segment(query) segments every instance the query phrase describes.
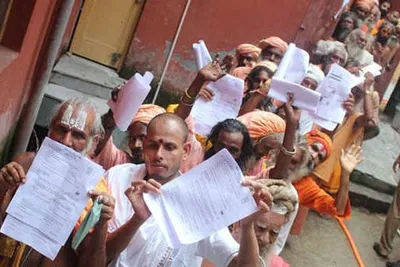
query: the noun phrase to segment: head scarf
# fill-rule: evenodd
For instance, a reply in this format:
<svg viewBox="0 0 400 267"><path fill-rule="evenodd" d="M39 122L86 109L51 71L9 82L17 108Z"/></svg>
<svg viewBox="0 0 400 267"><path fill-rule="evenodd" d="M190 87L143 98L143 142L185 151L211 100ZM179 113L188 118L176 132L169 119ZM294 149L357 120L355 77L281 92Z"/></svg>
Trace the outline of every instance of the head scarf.
<svg viewBox="0 0 400 267"><path fill-rule="evenodd" d="M275 47L279 49L284 53L285 53L288 47L288 44L280 38L275 36L273 36L268 38L267 38L260 41L259 44L259 48L263 50L269 46Z"/></svg>
<svg viewBox="0 0 400 267"><path fill-rule="evenodd" d="M307 72L304 78L308 78L312 79L317 82L318 86L319 85L321 81L325 78L325 76L323 72L319 66L313 64L309 64Z"/></svg>
<svg viewBox="0 0 400 267"><path fill-rule="evenodd" d="M233 70L232 75L243 80L245 80L250 72L251 72L252 68L250 67L238 67Z"/></svg>
<svg viewBox="0 0 400 267"><path fill-rule="evenodd" d="M358 7L362 7L368 9L370 12L371 10L374 6L375 5L374 0L358 0L355 2L355 6Z"/></svg>
<svg viewBox="0 0 400 267"><path fill-rule="evenodd" d="M240 44L236 49L236 56L238 57L243 54L251 54L251 57L256 60L260 55L261 51L261 49L256 46L255 46L251 44Z"/></svg>
<svg viewBox="0 0 400 267"><path fill-rule="evenodd" d="M158 115L166 112L167 111L163 108L159 106L151 104L143 104L139 109L131 123L131 125L136 122L140 122L145 124L147 125L154 117Z"/></svg>
<svg viewBox="0 0 400 267"><path fill-rule="evenodd" d="M273 113L264 111L257 110L245 114L239 117L238 116L238 120L242 122L247 128L252 139L258 139L273 133L281 133L285 131L286 126L285 122L282 118L277 115Z"/></svg>
<svg viewBox="0 0 400 267"><path fill-rule="evenodd" d="M306 138L308 145L310 145L316 142L318 142L322 144L327 152L327 156L326 157L327 159L330 155L332 151L332 141L330 137L324 133L318 130L314 130L316 129L310 131L310 132L306 134Z"/></svg>
<svg viewBox="0 0 400 267"><path fill-rule="evenodd" d="M277 69L278 67L276 63L268 60L263 60L265 61L261 61L256 64L256 66L264 66L270 70L270 71L274 73Z"/></svg>

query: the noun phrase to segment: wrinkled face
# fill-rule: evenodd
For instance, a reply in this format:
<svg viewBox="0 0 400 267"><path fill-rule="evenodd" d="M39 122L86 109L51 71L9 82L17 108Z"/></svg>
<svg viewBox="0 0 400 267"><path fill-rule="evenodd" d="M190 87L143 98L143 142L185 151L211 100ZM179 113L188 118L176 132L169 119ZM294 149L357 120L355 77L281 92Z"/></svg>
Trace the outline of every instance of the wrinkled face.
<svg viewBox="0 0 400 267"><path fill-rule="evenodd" d="M254 229L261 254L265 254L270 249L272 244L275 242L282 227L285 223L285 215L281 215L271 211L268 211L265 215L261 217L255 222Z"/></svg>
<svg viewBox="0 0 400 267"><path fill-rule="evenodd" d="M256 63L256 59L253 58L250 52L246 54L241 54L238 59L238 66L254 67Z"/></svg>
<svg viewBox="0 0 400 267"><path fill-rule="evenodd" d="M390 27L384 26L380 28L379 33L379 37L384 40L387 40L392 34L392 29Z"/></svg>
<svg viewBox="0 0 400 267"><path fill-rule="evenodd" d="M364 32L360 32L358 36L357 37L357 42L356 42L358 46L362 49L364 49L367 43L367 34Z"/></svg>
<svg viewBox="0 0 400 267"><path fill-rule="evenodd" d="M218 135L218 139L214 145L215 154L216 153L224 148L226 148L233 157L234 159L238 159L240 156L242 151L243 141L244 138L242 133L240 132L235 132L231 133L223 130L222 129Z"/></svg>
<svg viewBox="0 0 400 267"><path fill-rule="evenodd" d="M339 66L344 66L346 61L345 59L345 55L344 55L339 52L335 51L329 55L329 59L328 60L329 64L333 64L335 63L341 65Z"/></svg>
<svg viewBox="0 0 400 267"><path fill-rule="evenodd" d="M301 85L314 91L317 89L318 85L317 81L314 80L314 79L307 77L306 78L305 77L301 83Z"/></svg>
<svg viewBox="0 0 400 267"><path fill-rule="evenodd" d="M398 23L399 17L399 12L397 11L392 11L387 15L387 19L392 23L395 25Z"/></svg>
<svg viewBox="0 0 400 267"><path fill-rule="evenodd" d="M279 134L271 134L261 138L255 148L256 152L256 155L257 159L270 155L272 151L275 151L279 149L283 141L283 135Z"/></svg>
<svg viewBox="0 0 400 267"><path fill-rule="evenodd" d="M187 143L178 123L171 120L158 120L158 121L149 126L147 130L147 136L144 141L144 155L146 167L148 173L148 177L157 180L162 184L168 181L172 177L178 173L182 159L185 159L190 149L190 144Z"/></svg>
<svg viewBox="0 0 400 267"><path fill-rule="evenodd" d="M314 163L312 158L308 150L306 150L303 148L297 147L296 149L296 153L291 159L291 161L288 167L288 175L287 180L291 182L293 182L299 179L300 179L311 172L314 167Z"/></svg>
<svg viewBox="0 0 400 267"><path fill-rule="evenodd" d="M343 29L353 30L355 26L354 25L354 20L349 17L345 17L345 18L341 20L340 24L340 28Z"/></svg>
<svg viewBox="0 0 400 267"><path fill-rule="evenodd" d="M263 50L261 55L263 60L268 60L274 62L279 65L280 62L284 55L284 52L278 48L276 47L268 46Z"/></svg>
<svg viewBox="0 0 400 267"><path fill-rule="evenodd" d="M131 151L133 162L133 163L138 164L144 163L143 144L147 131L147 125L143 123L139 122L136 122L129 126L128 131L128 145Z"/></svg>
<svg viewBox="0 0 400 267"><path fill-rule="evenodd" d="M382 13L382 15L386 15L388 12L391 6L390 7L390 3L386 2L384 2L380 5L380 9Z"/></svg>
<svg viewBox="0 0 400 267"><path fill-rule="evenodd" d="M249 81L248 79L248 88L249 90L253 90L259 88L261 84L265 83L270 78L268 73L265 71L263 70L259 72L256 78L252 81Z"/></svg>
<svg viewBox="0 0 400 267"><path fill-rule="evenodd" d="M378 8L373 8L370 15L368 19L368 21L372 22L376 22L378 20L379 12L380 12Z"/></svg>
<svg viewBox="0 0 400 267"><path fill-rule="evenodd" d="M327 152L324 146L319 142L313 142L309 147L309 151L313 160L314 164L314 166L316 166L320 163L325 160L327 156Z"/></svg>
<svg viewBox="0 0 400 267"><path fill-rule="evenodd" d="M368 10L368 9L364 7L359 6L357 7L356 7L355 11L359 18L363 20L367 18L369 16L370 12L370 10Z"/></svg>
<svg viewBox="0 0 400 267"><path fill-rule="evenodd" d="M66 104L60 108L60 112L50 126L48 137L80 153L85 154L92 152L93 149L97 144L98 139L91 135L91 131L95 118L95 112L92 110L87 110L83 108L67 104Z"/></svg>

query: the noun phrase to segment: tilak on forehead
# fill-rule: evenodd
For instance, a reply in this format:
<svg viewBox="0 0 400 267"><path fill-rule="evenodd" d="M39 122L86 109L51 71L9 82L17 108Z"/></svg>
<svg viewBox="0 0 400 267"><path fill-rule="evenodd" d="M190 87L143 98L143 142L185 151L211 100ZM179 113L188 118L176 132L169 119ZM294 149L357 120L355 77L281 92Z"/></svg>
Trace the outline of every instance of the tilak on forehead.
<svg viewBox="0 0 400 267"><path fill-rule="evenodd" d="M61 123L70 127L71 128L75 128L79 130L84 131L85 126L87 117L87 112L83 107L79 107L79 111L74 114L74 109L72 105L68 103L68 106L64 111L63 115L61 119Z"/></svg>

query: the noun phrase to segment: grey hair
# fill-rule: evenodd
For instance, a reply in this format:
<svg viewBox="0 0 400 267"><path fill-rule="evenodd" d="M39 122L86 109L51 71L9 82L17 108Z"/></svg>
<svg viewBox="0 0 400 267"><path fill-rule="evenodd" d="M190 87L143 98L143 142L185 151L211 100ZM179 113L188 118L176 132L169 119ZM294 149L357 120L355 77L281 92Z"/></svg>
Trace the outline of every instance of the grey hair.
<svg viewBox="0 0 400 267"><path fill-rule="evenodd" d="M318 40L317 46L315 52L316 55L321 56L328 56L335 52L339 52L339 53L344 55L345 60L347 63L348 55L348 54L345 47L343 43L336 41L324 40L320 40L319 42Z"/></svg>
<svg viewBox="0 0 400 267"><path fill-rule="evenodd" d="M70 105L76 107L82 108L86 110L93 110L95 115L95 118L92 127L90 131L91 137L98 136L103 139L104 133L104 126L103 128L101 117L98 110L97 106L90 99L81 97L79 98L72 98L62 102L62 103L56 105L53 109L51 113L50 126L51 127L57 118L61 109L64 105Z"/></svg>
<svg viewBox="0 0 400 267"><path fill-rule="evenodd" d="M362 34L365 34L367 43L366 44L365 49L367 49L370 47L372 40L372 38L370 34L364 32L363 30L359 29L355 29L349 34L345 41L345 45L348 45L356 42L358 37Z"/></svg>

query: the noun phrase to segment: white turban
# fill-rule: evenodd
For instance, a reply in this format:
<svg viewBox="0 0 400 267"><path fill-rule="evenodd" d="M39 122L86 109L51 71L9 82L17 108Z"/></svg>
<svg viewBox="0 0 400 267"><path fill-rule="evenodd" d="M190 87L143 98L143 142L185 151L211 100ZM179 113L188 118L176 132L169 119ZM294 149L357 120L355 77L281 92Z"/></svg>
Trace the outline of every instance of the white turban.
<svg viewBox="0 0 400 267"><path fill-rule="evenodd" d="M320 68L319 66L313 64L309 64L308 69L304 78L308 78L312 79L317 82L318 86L319 85L321 81L325 78L325 76L323 72Z"/></svg>

